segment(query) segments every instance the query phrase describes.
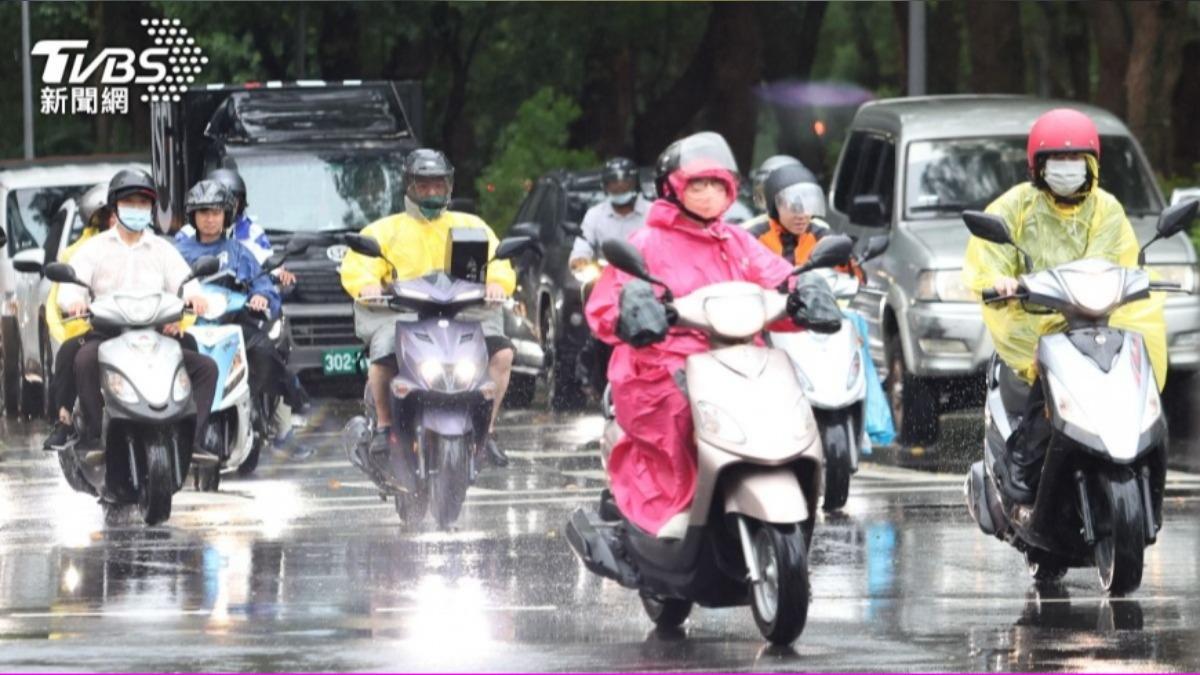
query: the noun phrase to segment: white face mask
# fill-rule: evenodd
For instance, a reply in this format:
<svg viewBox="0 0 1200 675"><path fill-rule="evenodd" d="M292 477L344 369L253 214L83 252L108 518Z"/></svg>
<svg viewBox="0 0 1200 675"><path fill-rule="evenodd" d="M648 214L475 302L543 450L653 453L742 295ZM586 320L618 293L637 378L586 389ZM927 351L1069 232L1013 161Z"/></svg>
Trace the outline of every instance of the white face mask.
<svg viewBox="0 0 1200 675"><path fill-rule="evenodd" d="M1085 159L1047 159L1043 176L1047 184L1055 194L1065 197L1074 194L1082 187L1087 178L1087 164Z"/></svg>

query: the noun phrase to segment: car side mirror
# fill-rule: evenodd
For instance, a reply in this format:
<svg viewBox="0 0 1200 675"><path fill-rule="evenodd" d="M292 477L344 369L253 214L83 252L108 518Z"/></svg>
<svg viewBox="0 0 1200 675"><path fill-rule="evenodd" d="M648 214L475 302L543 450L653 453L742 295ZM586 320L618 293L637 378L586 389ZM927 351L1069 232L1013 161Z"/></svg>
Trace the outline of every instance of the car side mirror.
<svg viewBox="0 0 1200 675"><path fill-rule="evenodd" d="M882 199L879 195L859 195L854 197L848 214L851 222L857 225L873 227L881 227L886 225L887 216Z"/></svg>
<svg viewBox="0 0 1200 675"><path fill-rule="evenodd" d="M356 253L369 257L373 257L377 258L382 257L382 250L378 241L373 238L358 234L345 234L344 239L346 246Z"/></svg>
<svg viewBox="0 0 1200 675"><path fill-rule="evenodd" d="M517 236L515 237L508 237L500 241L498 245L493 259L499 260L512 258L524 251L532 249L539 245L532 238L525 236Z"/></svg>
<svg viewBox="0 0 1200 675"><path fill-rule="evenodd" d="M890 235L882 234L870 237L865 240L865 244L861 246L855 260L860 264L877 257L886 251L890 243Z"/></svg>
<svg viewBox="0 0 1200 675"><path fill-rule="evenodd" d="M1173 206L1186 200L1193 199L1200 199L1200 187L1186 187L1182 188L1177 188L1173 190L1170 199L1170 205Z"/></svg>
<svg viewBox="0 0 1200 675"><path fill-rule="evenodd" d="M828 235L821 239L813 249L809 259L806 263L793 271L793 276L813 269L835 267L848 264L855 243L849 236L841 234Z"/></svg>

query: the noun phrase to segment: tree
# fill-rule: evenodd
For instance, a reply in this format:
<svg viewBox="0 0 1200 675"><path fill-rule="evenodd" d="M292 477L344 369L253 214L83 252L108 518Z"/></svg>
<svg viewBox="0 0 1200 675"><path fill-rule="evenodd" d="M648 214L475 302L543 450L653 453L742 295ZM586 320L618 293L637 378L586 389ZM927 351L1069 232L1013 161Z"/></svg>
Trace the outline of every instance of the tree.
<svg viewBox="0 0 1200 675"><path fill-rule="evenodd" d="M1020 5L1014 2L971 2L964 5L970 42L970 55L971 73L969 82L971 91L978 93L1025 93L1025 76L1021 34Z"/></svg>

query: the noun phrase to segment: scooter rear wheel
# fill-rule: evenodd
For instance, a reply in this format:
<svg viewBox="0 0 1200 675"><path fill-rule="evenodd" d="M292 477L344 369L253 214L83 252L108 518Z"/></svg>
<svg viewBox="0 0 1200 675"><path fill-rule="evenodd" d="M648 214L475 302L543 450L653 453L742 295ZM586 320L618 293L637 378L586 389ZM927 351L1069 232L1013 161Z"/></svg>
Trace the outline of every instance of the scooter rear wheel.
<svg viewBox="0 0 1200 675"><path fill-rule="evenodd" d="M173 492L175 487L169 448L163 440L152 434L148 434L143 440L145 463L145 472L141 479L137 495L139 511L145 524L153 526L163 522L170 518Z"/></svg>
<svg viewBox="0 0 1200 675"><path fill-rule="evenodd" d="M822 507L826 512L840 510L847 503L852 470L851 463L850 431L851 421L845 416L831 420L823 430L822 437L825 461L825 493Z"/></svg>
<svg viewBox="0 0 1200 675"><path fill-rule="evenodd" d="M690 601L647 594L642 594L641 599L644 610L652 622L660 629L675 628L683 624L689 615L693 605Z"/></svg>
<svg viewBox="0 0 1200 675"><path fill-rule="evenodd" d="M759 569L760 582L752 585L751 604L756 624L764 638L777 645L789 645L799 637L805 626L810 598L808 557L801 527L761 523L754 535L753 546Z"/></svg>
<svg viewBox="0 0 1200 675"><path fill-rule="evenodd" d="M1127 469L1118 470L1094 477L1093 510L1097 517L1097 540L1093 548L1094 559L1101 584L1110 595L1122 595L1136 590L1140 585L1143 569L1145 541L1145 518L1142 498L1136 477Z"/></svg>

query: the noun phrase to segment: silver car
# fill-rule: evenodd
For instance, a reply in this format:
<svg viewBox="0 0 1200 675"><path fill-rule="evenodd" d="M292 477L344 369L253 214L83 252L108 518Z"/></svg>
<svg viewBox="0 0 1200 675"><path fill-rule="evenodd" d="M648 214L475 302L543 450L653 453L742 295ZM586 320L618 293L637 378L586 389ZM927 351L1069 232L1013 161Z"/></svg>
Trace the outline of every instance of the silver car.
<svg viewBox="0 0 1200 675"><path fill-rule="evenodd" d="M1124 207L1141 243L1149 242L1164 201L1140 145L1120 119L1096 106L1023 97L971 95L880 100L862 105L854 118L831 185L828 218L835 229L859 237L888 231L891 243L885 254L865 265L870 280L855 299L854 307L868 319L872 354L886 375L886 385L900 439L907 444L932 443L939 435L939 414L955 406L981 404L984 367L994 349L982 320L979 302L962 284L961 273L969 233L960 222L963 209L981 209L1013 185L1027 180L1026 145L1028 132L1037 116L1056 107L1073 107L1091 116L1101 135L1101 187L1114 194ZM1197 292L1197 256L1187 234L1180 234L1147 250L1147 263L1161 272L1165 280L1181 284L1191 292L1168 297L1166 307L1171 373L1175 379L1200 367L1200 297Z"/></svg>
<svg viewBox="0 0 1200 675"><path fill-rule="evenodd" d="M146 163L38 160L30 162L0 164L0 228L9 235L7 245L0 248L0 402L5 415L41 415L46 404L47 370L43 366L52 354L41 311L48 285L42 276L47 236L53 229L63 236L54 250L66 249L72 227L53 228L55 218L74 218L74 211L59 211L62 205L98 183L107 183L117 171L130 167L150 171Z"/></svg>

